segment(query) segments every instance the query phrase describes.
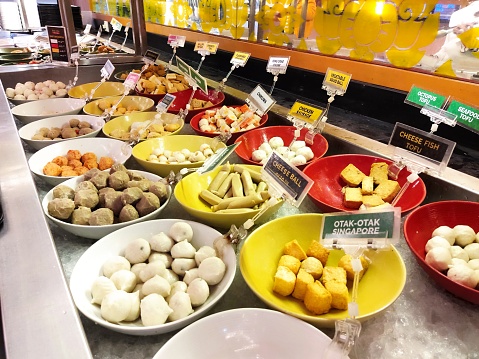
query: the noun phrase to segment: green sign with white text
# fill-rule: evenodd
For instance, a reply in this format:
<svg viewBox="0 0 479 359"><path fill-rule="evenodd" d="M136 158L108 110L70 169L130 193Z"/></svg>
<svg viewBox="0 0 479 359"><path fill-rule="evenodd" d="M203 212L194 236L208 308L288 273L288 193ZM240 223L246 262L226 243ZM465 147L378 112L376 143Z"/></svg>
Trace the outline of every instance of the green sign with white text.
<svg viewBox="0 0 479 359"><path fill-rule="evenodd" d="M208 94L207 84L207 80L203 77L197 72L193 69L190 69L190 77L205 94Z"/></svg>
<svg viewBox="0 0 479 359"><path fill-rule="evenodd" d="M469 127L475 130L475 131L479 131L479 109L463 104L453 99L449 105L447 111L457 116L456 121L464 126Z"/></svg>
<svg viewBox="0 0 479 359"><path fill-rule="evenodd" d="M446 97L442 95L437 94L433 92L421 89L417 87L413 86L407 96L405 102L419 107L423 107L427 105L437 108L441 108L446 101Z"/></svg>

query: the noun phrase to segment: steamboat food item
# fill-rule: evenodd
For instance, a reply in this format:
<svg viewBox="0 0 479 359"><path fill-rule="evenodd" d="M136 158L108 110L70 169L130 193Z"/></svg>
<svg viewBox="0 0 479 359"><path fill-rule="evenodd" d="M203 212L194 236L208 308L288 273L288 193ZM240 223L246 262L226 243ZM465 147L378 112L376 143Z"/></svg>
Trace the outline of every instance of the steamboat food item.
<svg viewBox="0 0 479 359"><path fill-rule="evenodd" d="M112 100L107 98L103 98L103 99L98 100L97 105L100 110L104 113L110 113L112 110L114 111L110 114L116 116L117 116L139 111L140 110L136 105L132 104L125 107L121 102L117 103L118 100ZM113 109L113 106L117 106L114 110Z"/></svg>
<svg viewBox="0 0 479 359"><path fill-rule="evenodd" d="M112 158L107 156L104 156L100 158L99 162L97 162L97 156L91 152L87 152L82 155L78 150L69 150L65 156L57 156L45 165L43 169L43 174L50 176L59 176L66 177L82 175L92 168L97 168L100 170L104 170L110 168L114 162Z"/></svg>
<svg viewBox="0 0 479 359"><path fill-rule="evenodd" d="M182 74L170 73L167 74L164 68L157 65L150 65L148 69L143 72L140 79L136 85L136 90L140 93L158 95L169 93L174 93L191 88L186 78Z"/></svg>
<svg viewBox="0 0 479 359"><path fill-rule="evenodd" d="M24 83L17 83L14 88L6 88L5 93L6 91L7 98L11 99L20 100L34 100L52 98L59 97L63 97L67 95L66 86L64 83L60 81L47 80L45 81L36 83L31 81L28 81Z"/></svg>
<svg viewBox="0 0 479 359"><path fill-rule="evenodd" d="M275 136L264 142L256 149L252 153L252 160L261 164L264 164L273 151L276 150L281 155L291 161L292 164L296 166L304 164L314 158L314 154L311 148L307 145L305 141L297 140L293 141L289 146L285 146L283 139L279 136Z"/></svg>
<svg viewBox="0 0 479 359"><path fill-rule="evenodd" d="M209 144L204 143L199 146L198 150L192 151L186 148L177 151L173 151L160 147L153 149L152 153L148 156L147 161L156 163L167 164L184 164L201 162L212 156L215 152Z"/></svg>
<svg viewBox="0 0 479 359"><path fill-rule="evenodd" d="M391 203L399 192L401 188L398 182L388 178L388 164L384 162L377 162L371 164L369 176L365 174L352 164L348 164L340 173L340 178L345 182L347 186L343 188L344 196L343 202L345 207L355 209L375 207L387 203Z"/></svg>
<svg viewBox="0 0 479 359"><path fill-rule="evenodd" d="M160 258L169 255L178 259L191 259L176 256L183 255L190 257L195 257L196 250L186 238L177 242L171 238L177 247L173 251L158 252L151 247L149 243L156 243L160 238L169 237L170 232L176 233L180 229L181 237L189 237L190 224L178 220L170 229L168 233L160 232L147 239L143 238L132 239L123 250L122 255L113 256L104 263L99 277L95 279L91 286L92 304L101 306L101 314L104 319L113 323L127 322L140 318L144 326L157 325L181 319L193 313L195 309L205 303L210 294L210 286L215 285L223 279L225 263L216 254L215 250L211 247L205 251L213 254L204 259L198 267L195 277L185 282L186 273L179 274L172 272L172 265L171 261L167 264Z"/></svg>
<svg viewBox="0 0 479 359"><path fill-rule="evenodd" d="M201 131L213 133L232 132L231 133L249 130L258 127L262 118L255 113L246 105L235 107L222 106L221 108L217 109L206 110L202 116L198 124Z"/></svg>
<svg viewBox="0 0 479 359"><path fill-rule="evenodd" d="M65 123L61 128L55 127L49 128L45 127L39 128L36 132L31 138L33 140L47 140L45 141L73 138L80 136L85 135L94 131L94 130L89 122L83 121L80 122L78 119L71 119L70 121Z"/></svg>

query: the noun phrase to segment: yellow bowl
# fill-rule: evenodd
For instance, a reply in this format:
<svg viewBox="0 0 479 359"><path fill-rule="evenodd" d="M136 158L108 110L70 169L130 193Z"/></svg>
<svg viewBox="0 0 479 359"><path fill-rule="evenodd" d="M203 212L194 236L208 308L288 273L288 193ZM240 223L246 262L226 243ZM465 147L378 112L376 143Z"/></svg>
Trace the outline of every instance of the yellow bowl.
<svg viewBox="0 0 479 359"><path fill-rule="evenodd" d="M308 322L316 326L334 328L336 320L341 320L350 317L347 310L332 310L326 314L316 315L307 310L302 302L292 297L284 297L272 291L275 272L285 244L294 239L298 241L302 248L306 250L312 240L320 240L320 229L323 218L322 214L297 214L276 219L259 227L245 240L240 253L240 270L247 284L257 296L270 307ZM361 321L369 319L383 311L395 301L401 293L404 287L406 279L406 269L402 258L395 248L391 247L388 251L367 252L367 255L372 261L368 269L359 283L357 301L360 315L355 318ZM340 250L332 250L329 255L327 265L336 266L344 252Z"/></svg>
<svg viewBox="0 0 479 359"><path fill-rule="evenodd" d="M199 197L200 192L204 189L206 189L220 170L222 166L219 166L212 171L203 174L193 173L181 179L175 187L174 194L177 200L184 209L191 215L203 223L207 224L214 227L228 229L234 224L238 227L244 224L247 220L252 218L259 213L260 209L230 213L221 213L213 212L210 206ZM267 209L255 223L260 224L278 210L284 201L279 201L275 205ZM250 165L240 165L260 173L261 166Z"/></svg>
<svg viewBox="0 0 479 359"><path fill-rule="evenodd" d="M121 101L119 105L127 108L131 106L137 109L131 113L138 112L143 112L148 111L154 107L154 101L148 98L141 96L125 96ZM111 96L95 100L86 104L83 108L83 112L88 115L101 116L105 113L103 110L99 108L99 103L106 100L110 103L117 104L120 100L122 96ZM120 116L121 115L111 115L112 118Z"/></svg>
<svg viewBox="0 0 479 359"><path fill-rule="evenodd" d="M128 115L119 116L107 122L102 129L103 133L108 137L122 140L129 139L129 132L133 123L140 122L153 121L158 112L138 112L136 113L132 113ZM175 123L179 123L180 126L177 130L170 132L165 131L164 136L176 134L180 132L184 125L184 121L178 116L173 114L167 113L161 113L161 121L165 124ZM122 130L128 137L128 138L125 138L113 136L113 130Z"/></svg>
<svg viewBox="0 0 479 359"><path fill-rule="evenodd" d="M187 149L192 152L199 151L202 144L207 144L213 147L213 139L207 137L192 135L176 135L149 139L141 142L134 146L133 149L132 154L136 161L146 170L166 178L172 171L176 174L183 168L196 168L201 167L204 163L204 161L183 164L179 163L162 163L147 161L148 157L152 154L153 150L158 149L173 151L180 151L184 149ZM220 142L217 148L225 147L225 144Z"/></svg>
<svg viewBox="0 0 479 359"><path fill-rule="evenodd" d="M93 94L92 99L98 99L109 96L115 96L122 95L125 90L124 84L119 82L104 82L97 88ZM76 86L72 88L68 91L68 96L75 98L84 98L90 95L92 90L96 88L100 82L93 82Z"/></svg>

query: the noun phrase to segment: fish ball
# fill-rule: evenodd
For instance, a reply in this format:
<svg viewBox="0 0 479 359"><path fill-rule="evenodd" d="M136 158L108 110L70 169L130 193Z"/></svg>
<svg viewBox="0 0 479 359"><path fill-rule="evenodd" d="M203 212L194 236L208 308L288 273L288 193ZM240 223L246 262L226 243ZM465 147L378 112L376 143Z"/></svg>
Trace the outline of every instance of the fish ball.
<svg viewBox="0 0 479 359"><path fill-rule="evenodd" d="M171 265L171 269L177 274L181 276L185 275L185 272L191 269L196 267L196 263L194 259L190 258L175 258L172 263Z"/></svg>
<svg viewBox="0 0 479 359"><path fill-rule="evenodd" d="M23 95L25 90L26 90L26 87L23 85L21 84L15 87L15 94L18 95Z"/></svg>
<svg viewBox="0 0 479 359"><path fill-rule="evenodd" d="M137 280L136 275L132 272L129 270L123 269L113 273L110 278L110 279L115 285L117 289L122 290L127 292L131 292L136 285L137 284Z"/></svg>
<svg viewBox="0 0 479 359"><path fill-rule="evenodd" d="M8 98L13 98L15 95L15 90L12 88L7 88L5 91Z"/></svg>
<svg viewBox="0 0 479 359"><path fill-rule="evenodd" d="M175 293L180 291L182 292L186 292L187 290L188 285L183 281L177 281L172 284L171 283L171 288L170 295L166 298L168 302Z"/></svg>
<svg viewBox="0 0 479 359"><path fill-rule="evenodd" d="M58 91L57 89L56 96L59 97L63 97L67 95L67 90L65 89L59 89Z"/></svg>
<svg viewBox="0 0 479 359"><path fill-rule="evenodd" d="M25 96L22 94L16 94L14 97L15 100L26 100Z"/></svg>
<svg viewBox="0 0 479 359"><path fill-rule="evenodd" d="M42 94L45 94L49 96L53 95L53 91L48 87L43 87L42 90Z"/></svg>
<svg viewBox="0 0 479 359"><path fill-rule="evenodd" d="M164 297L169 296L171 289L171 285L166 279L159 275L155 275L144 283L141 290L143 295L147 296L150 294L156 293Z"/></svg>
<svg viewBox="0 0 479 359"><path fill-rule="evenodd" d="M149 240L150 245L152 250L160 252L169 252L175 243L173 239L165 233L164 232L160 232L160 233L153 235Z"/></svg>
<svg viewBox="0 0 479 359"><path fill-rule="evenodd" d="M54 94L57 90L58 92L59 87L55 84L50 84L49 87L49 88Z"/></svg>
<svg viewBox="0 0 479 359"><path fill-rule="evenodd" d="M198 269L197 267L191 269L186 271L184 276L183 279L184 282L189 285L194 279L199 278Z"/></svg>
<svg viewBox="0 0 479 359"><path fill-rule="evenodd" d="M282 138L278 136L274 136L276 137L272 137L268 142L268 143L272 149L276 149L279 147L280 147L284 146L284 142Z"/></svg>
<svg viewBox="0 0 479 359"><path fill-rule="evenodd" d="M464 260L459 258L455 258L453 257L451 261L451 265L450 266L468 265L468 262Z"/></svg>
<svg viewBox="0 0 479 359"><path fill-rule="evenodd" d="M34 88L35 90L39 90L41 91L45 85L41 82L40 82L36 84L35 84Z"/></svg>
<svg viewBox="0 0 479 359"><path fill-rule="evenodd" d="M193 307L199 306L205 303L208 298L210 293L209 291L209 287L207 283L204 279L200 278L195 278L188 286L187 293L190 297L191 303Z"/></svg>
<svg viewBox="0 0 479 359"><path fill-rule="evenodd" d="M33 93L33 94L28 95L27 100L38 100L39 98L37 95Z"/></svg>
<svg viewBox="0 0 479 359"><path fill-rule="evenodd" d="M139 277L142 282L145 282L152 278L156 275L162 276L164 275L166 271L166 267L163 261L155 261L147 264L139 273Z"/></svg>
<svg viewBox="0 0 479 359"><path fill-rule="evenodd" d="M122 321L126 319L130 312L131 300L127 292L120 290L116 290L106 295L103 299L101 306L101 314L102 318L112 323L117 323Z"/></svg>
<svg viewBox="0 0 479 359"><path fill-rule="evenodd" d="M440 271L444 271L448 269L450 264L451 264L452 258L450 250L443 247L433 247L426 255L425 261L432 267Z"/></svg>
<svg viewBox="0 0 479 359"><path fill-rule="evenodd" d="M200 278L202 278L210 285L215 285L219 283L223 278L225 274L226 269L226 265L220 258L216 257L211 257L204 259L198 267L199 271L198 273Z"/></svg>
<svg viewBox="0 0 479 359"><path fill-rule="evenodd" d="M35 92L33 90L26 88L23 94L24 96L28 98L29 96L33 94L34 96L35 94Z"/></svg>
<svg viewBox="0 0 479 359"><path fill-rule="evenodd" d="M432 237L439 236L445 238L449 242L451 246L454 245L455 239L455 235L452 228L444 225L444 226L437 227L432 233Z"/></svg>
<svg viewBox="0 0 479 359"><path fill-rule="evenodd" d="M171 254L167 253L154 252L149 256L148 261L148 262L161 261L165 264L165 268L170 268L173 260Z"/></svg>
<svg viewBox="0 0 479 359"><path fill-rule="evenodd" d="M179 281L179 276L171 269L167 269L163 277L170 283L170 285L178 281Z"/></svg>
<svg viewBox="0 0 479 359"><path fill-rule="evenodd" d="M301 155L305 157L306 161L309 161L314 158L314 154L311 148L306 146L306 147L299 148L296 152L296 155Z"/></svg>
<svg viewBox="0 0 479 359"><path fill-rule="evenodd" d="M213 247L209 246L202 246L196 251L195 256L195 260L198 266L200 265L203 260L209 257L215 257L216 255L216 251Z"/></svg>
<svg viewBox="0 0 479 359"><path fill-rule="evenodd" d="M469 257L469 259L479 259L479 243L471 243L467 245L464 248Z"/></svg>
<svg viewBox="0 0 479 359"><path fill-rule="evenodd" d="M447 273L447 277L456 282L471 288L475 288L477 284L477 280L475 276L475 271L467 266L460 265L458 266L454 266L449 269Z"/></svg>
<svg viewBox="0 0 479 359"><path fill-rule="evenodd" d="M137 284L142 282L139 275L142 270L146 267L147 263L143 263L137 263L132 266L131 267L131 272L135 274L137 280Z"/></svg>
<svg viewBox="0 0 479 359"><path fill-rule="evenodd" d="M193 230L191 226L186 222L178 221L180 222L176 222L171 226L168 234L172 238L177 242L179 242L183 240L191 241L193 237Z"/></svg>
<svg viewBox="0 0 479 359"><path fill-rule="evenodd" d="M295 140L290 146L290 150L294 152L298 151L301 148L305 147L306 145L305 141L299 140Z"/></svg>
<svg viewBox="0 0 479 359"><path fill-rule="evenodd" d="M252 160L257 162L261 162L262 160L266 159L267 155L267 154L264 150L260 149L259 149L252 152Z"/></svg>
<svg viewBox="0 0 479 359"><path fill-rule="evenodd" d="M42 93L37 97L40 99L48 99L49 97L50 96L44 93Z"/></svg>
<svg viewBox="0 0 479 359"><path fill-rule="evenodd" d="M479 270L479 259L473 259L469 260L467 264L468 264L469 267L475 270Z"/></svg>
<svg viewBox="0 0 479 359"><path fill-rule="evenodd" d="M158 294L154 293L145 297L141 300L140 307L141 319L144 326L152 326L162 324L164 324L168 318L168 317L173 311L168 305L165 298Z"/></svg>
<svg viewBox="0 0 479 359"><path fill-rule="evenodd" d="M113 273L115 272L123 269L130 270L131 266L130 262L124 257L122 256L113 256L105 261L102 267L102 273L105 277L110 278Z"/></svg>
<svg viewBox="0 0 479 359"><path fill-rule="evenodd" d="M425 247L426 253L430 251L432 248L437 247L443 247L449 249L451 246L449 242L445 238L438 236L436 236L428 240Z"/></svg>
<svg viewBox="0 0 479 359"><path fill-rule="evenodd" d="M28 82L25 82L24 86L28 89L30 90L34 90L35 88L35 83L31 81L26 81Z"/></svg>
<svg viewBox="0 0 479 359"><path fill-rule="evenodd" d="M131 293L127 293L130 300L130 309L129 313L125 319L123 320L126 321L134 321L139 318L140 314L140 293L139 291L135 291Z"/></svg>
<svg viewBox="0 0 479 359"><path fill-rule="evenodd" d="M258 150L260 150L264 151L267 155L271 154L273 150L272 146L266 142L264 142L259 146Z"/></svg>
<svg viewBox="0 0 479 359"><path fill-rule="evenodd" d="M306 159L303 155L295 155L291 160L291 164L295 166L297 166L301 165L306 164L307 160Z"/></svg>
<svg viewBox="0 0 479 359"><path fill-rule="evenodd" d="M66 86L63 82L59 81L55 83L57 84L55 85L57 85L59 89L65 89L66 87Z"/></svg>
<svg viewBox="0 0 479 359"><path fill-rule="evenodd" d="M462 247L455 245L454 246L450 246L450 250L452 257L452 258L456 258L461 259L467 262L468 260L469 262L469 256L466 251Z"/></svg>
<svg viewBox="0 0 479 359"><path fill-rule="evenodd" d="M190 297L187 293L179 291L174 294L171 298L170 296L169 307L173 310L168 317L170 321L175 321L186 317L191 314L193 310Z"/></svg>
<svg viewBox="0 0 479 359"><path fill-rule="evenodd" d="M143 262L147 260L151 252L149 243L146 239L142 238L137 238L129 243L126 247L124 255L127 260L132 264Z"/></svg>
<svg viewBox="0 0 479 359"><path fill-rule="evenodd" d="M469 226L465 225L456 225L453 229L453 230L455 237L455 244L459 245L463 247L475 241L476 235L476 234L473 229Z"/></svg>
<svg viewBox="0 0 479 359"><path fill-rule="evenodd" d="M91 302L93 304L97 304L101 305L103 298L108 294L112 292L118 290L112 280L104 276L100 276L95 279L92 285L91 290L92 299Z"/></svg>
<svg viewBox="0 0 479 359"><path fill-rule="evenodd" d="M174 258L194 258L195 256L196 250L194 246L189 242L186 239L175 244L171 249L171 256Z"/></svg>

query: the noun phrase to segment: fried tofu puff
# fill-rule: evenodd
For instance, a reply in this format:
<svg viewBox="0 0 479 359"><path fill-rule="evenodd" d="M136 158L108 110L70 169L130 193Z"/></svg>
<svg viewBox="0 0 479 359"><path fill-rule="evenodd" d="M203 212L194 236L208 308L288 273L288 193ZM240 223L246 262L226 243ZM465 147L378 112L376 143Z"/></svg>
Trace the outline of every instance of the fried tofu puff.
<svg viewBox="0 0 479 359"><path fill-rule="evenodd" d="M68 159L66 157L62 156L57 156L50 162L52 162L60 166L67 166L68 164Z"/></svg>
<svg viewBox="0 0 479 359"><path fill-rule="evenodd" d="M68 161L68 166L69 166L75 169L75 168L83 166L82 162L80 160L74 159L72 159Z"/></svg>
<svg viewBox="0 0 479 359"><path fill-rule="evenodd" d="M95 159L88 159L88 160L83 162L83 166L90 170L90 169L94 168L98 168L98 164Z"/></svg>
<svg viewBox="0 0 479 359"><path fill-rule="evenodd" d="M66 158L67 156L68 161L75 160L81 160L82 155L81 154L79 150L68 150L67 153Z"/></svg>
<svg viewBox="0 0 479 359"><path fill-rule="evenodd" d="M83 165L79 167L75 167L75 169L74 169L77 174L77 176L79 175L83 175L90 170L86 167L84 167Z"/></svg>
<svg viewBox="0 0 479 359"><path fill-rule="evenodd" d="M98 163L98 168L101 170L109 169L114 164L114 160L110 157L101 157Z"/></svg>
<svg viewBox="0 0 479 359"><path fill-rule="evenodd" d="M84 163L89 160L95 160L93 161L97 162L97 155L92 152L85 152L81 157L81 161Z"/></svg>
<svg viewBox="0 0 479 359"><path fill-rule="evenodd" d="M61 167L55 163L51 162L49 162L44 166L43 171L43 173L48 176L59 176L61 173Z"/></svg>

